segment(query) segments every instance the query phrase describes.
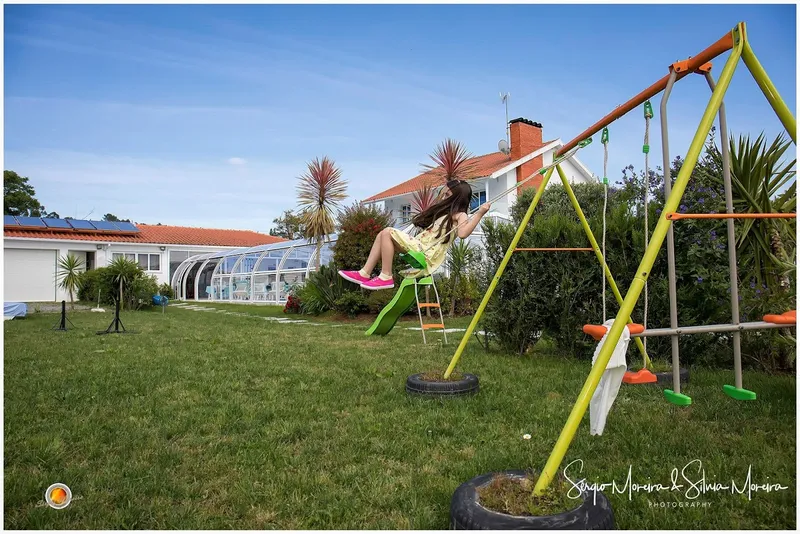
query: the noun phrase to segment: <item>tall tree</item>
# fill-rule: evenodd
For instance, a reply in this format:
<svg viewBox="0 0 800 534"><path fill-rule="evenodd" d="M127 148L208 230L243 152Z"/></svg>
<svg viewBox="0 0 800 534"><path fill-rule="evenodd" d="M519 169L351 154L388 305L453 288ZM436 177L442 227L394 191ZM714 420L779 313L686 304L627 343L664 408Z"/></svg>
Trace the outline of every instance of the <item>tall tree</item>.
<svg viewBox="0 0 800 534"><path fill-rule="evenodd" d="M29 178L20 176L14 171L4 170L4 215L14 215L40 217L46 212L45 208L35 197L35 190L33 186L29 184Z"/></svg>
<svg viewBox="0 0 800 534"><path fill-rule="evenodd" d="M299 238L304 235L303 212L295 214L292 210L286 210L281 217L274 219L273 222L276 226L270 229L269 235L280 237L291 240Z"/></svg>
<svg viewBox="0 0 800 534"><path fill-rule="evenodd" d="M102 220L110 222L130 222L130 220L128 219L121 219L116 216L116 215L109 213L108 213L103 216Z"/></svg>
<svg viewBox="0 0 800 534"><path fill-rule="evenodd" d="M303 208L302 217L305 226L304 235L307 239L316 241L316 269L319 270L322 244L325 236L335 231L334 211L338 209L341 203L346 197L346 189L347 183L341 176L341 171L336 166L334 162L326 156L321 159L316 158L308 164L307 172L299 178L298 193L298 203Z"/></svg>

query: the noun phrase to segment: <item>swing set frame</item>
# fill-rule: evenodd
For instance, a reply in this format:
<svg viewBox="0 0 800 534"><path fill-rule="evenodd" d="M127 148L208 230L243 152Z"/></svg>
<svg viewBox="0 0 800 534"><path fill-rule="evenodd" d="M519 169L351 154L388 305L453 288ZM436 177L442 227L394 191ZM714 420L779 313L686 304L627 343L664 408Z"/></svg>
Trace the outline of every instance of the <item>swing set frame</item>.
<svg viewBox="0 0 800 534"><path fill-rule="evenodd" d="M722 37L697 55L670 65L668 74L608 114L562 147L555 157L565 154L616 120L663 91L662 108L662 138L665 160L668 156L665 104L674 83L692 73L703 74L708 81L712 93L686 154L685 161L672 185L670 179L665 180L665 204L628 291L623 300L560 165L555 167L605 273L620 307L599 353L534 488L534 495L541 495L549 486L564 458L616 346L627 324L631 322L631 314L645 286L649 273L664 242L669 233L669 250L673 247L672 226L679 205L715 118L721 109L720 120L725 127L723 100L739 61L742 60L796 146L796 120L755 55L747 39L745 22L740 22ZM510 260L554 169L549 168L475 314L458 347L444 376L448 378L457 364L507 265ZM738 344L739 333L742 329L738 323L738 300L733 282L732 299L736 388L741 388L741 357ZM710 61L731 50L716 84L710 74ZM732 206L726 198L729 241L733 233ZM677 332L669 332L673 340L673 370L677 364ZM670 310L672 330L677 329L677 313L673 303ZM735 270L735 245L728 250L731 267ZM730 169L726 164L723 174L730 194ZM723 137L723 160L727 161L727 138ZM670 275L670 297L674 296L674 277ZM670 272L674 275L674 259L670 250ZM638 335L635 340L644 354ZM665 168L670 168L668 159ZM732 281L736 273L732 270Z"/></svg>

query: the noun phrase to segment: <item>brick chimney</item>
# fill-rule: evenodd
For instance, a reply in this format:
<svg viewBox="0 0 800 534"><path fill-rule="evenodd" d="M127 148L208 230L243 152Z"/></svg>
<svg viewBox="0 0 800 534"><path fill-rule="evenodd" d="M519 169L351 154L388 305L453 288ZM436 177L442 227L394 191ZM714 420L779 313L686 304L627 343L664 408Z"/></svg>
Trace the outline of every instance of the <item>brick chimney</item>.
<svg viewBox="0 0 800 534"><path fill-rule="evenodd" d="M510 155L513 160L517 160L543 147L542 124L522 118L518 118L509 121L510 131ZM519 182L543 167L543 157L540 155L516 168L517 182ZM528 187L537 187L541 181L541 177L537 177L524 185L519 189L524 189Z"/></svg>

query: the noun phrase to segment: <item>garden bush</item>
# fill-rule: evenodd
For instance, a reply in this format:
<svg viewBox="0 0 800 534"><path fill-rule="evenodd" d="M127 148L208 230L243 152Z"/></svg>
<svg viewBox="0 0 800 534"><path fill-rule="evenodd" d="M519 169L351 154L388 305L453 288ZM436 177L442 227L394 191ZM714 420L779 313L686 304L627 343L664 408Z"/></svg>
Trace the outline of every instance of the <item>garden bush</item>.
<svg viewBox="0 0 800 534"><path fill-rule="evenodd" d="M367 297L360 291L347 291L334 302L334 309L339 312L346 315L351 318L355 318L360 313L365 313L369 311L369 307Z"/></svg>
<svg viewBox="0 0 800 534"><path fill-rule="evenodd" d="M329 265L322 265L319 271L312 272L304 284L296 289L296 295L300 300L302 312L306 314L316 315L335 309L335 303L345 292L344 286L345 282L338 274L338 267L333 263Z"/></svg>
<svg viewBox="0 0 800 534"><path fill-rule="evenodd" d="M356 203L351 206L345 207L337 216L338 230L337 242L334 246L334 262L339 268L345 270L357 270L362 267L368 256L377 235L384 228L392 226L394 222L389 212L380 210L374 205L364 205L360 203ZM377 275L380 266L379 262L374 273L370 274Z"/></svg>
<svg viewBox="0 0 800 534"><path fill-rule="evenodd" d="M523 355L543 336L551 337L559 349L584 359L591 358L597 343L580 331L585 323L602 323L602 271L595 254L586 252L519 252L513 256L487 308L483 324L504 349ZM675 240L678 320L680 325L731 323L726 223L712 220L683 220L675 226ZM609 188L606 246L606 260L623 297L626 293L644 253L644 187L649 187L649 234L653 231L664 206L663 177L656 169L646 178L631 166L623 169L622 185ZM586 247L589 243L562 186L555 185L546 189L518 247ZM677 211L683 212L712 213L725 211L723 184L718 165L713 164L713 137L694 171ZM794 362L794 338L783 331L742 334L743 360L768 369L787 368ZM795 287L768 291L766 286L756 287L755 280L739 281L741 321L758 321L765 314L794 309ZM680 337L681 359L683 364L701 363L728 367L733 364L730 334L689 335ZM484 222L487 247L487 271L494 274L535 192L530 188L520 195L511 210L513 224ZM662 247L648 276L648 328L669 328L669 311L666 245ZM572 187L599 245L602 238L603 185L597 184L577 184ZM648 352L652 358L670 359L670 337L648 339ZM614 318L619 308L610 287L606 289L607 319ZM644 292L634 308L633 321L643 322ZM677 157L673 162L671 172L674 178L684 162ZM637 352L628 353L633 368L641 361Z"/></svg>
<svg viewBox="0 0 800 534"><path fill-rule="evenodd" d="M119 293L119 284L114 281L114 275L110 267L102 267L93 269L81 273L82 286L79 292L79 300L90 302L97 302L99 290L101 304L114 306ZM131 280L123 286L123 296L122 309L135 310L152 306L152 297L161 290L154 275L149 275L137 265Z"/></svg>

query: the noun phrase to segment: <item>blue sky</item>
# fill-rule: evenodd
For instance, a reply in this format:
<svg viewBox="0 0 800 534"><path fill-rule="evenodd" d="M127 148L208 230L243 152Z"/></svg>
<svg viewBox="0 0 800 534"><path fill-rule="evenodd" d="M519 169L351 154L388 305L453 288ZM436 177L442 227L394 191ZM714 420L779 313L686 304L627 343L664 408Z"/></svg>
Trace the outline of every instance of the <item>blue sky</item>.
<svg viewBox="0 0 800 534"><path fill-rule="evenodd" d="M348 180L351 200L364 198L416 175L432 149L447 136L461 140L474 155L493 152L505 134L505 113L498 93L511 92L509 115L543 122L545 138L568 140L663 75L670 63L700 52L743 19L755 52L796 116L796 5L688 5L340 6L318 5L291 6L5 5L5 168L30 177L41 203L65 216L97 218L108 212L140 222L268 231L275 216L296 205L295 183L309 159L326 154L336 160ZM783 128L742 63L725 98L732 133L777 135ZM673 153L684 154L711 92L699 76L680 81L670 98L670 144ZM611 125L609 177L617 180L626 164L643 167L644 118L638 109ZM595 174L602 175L603 155L598 135L594 143L579 156ZM654 120L651 146L660 147L659 124ZM714 71L718 77L726 54L715 61ZM660 149L653 148L651 164L661 161Z"/></svg>

